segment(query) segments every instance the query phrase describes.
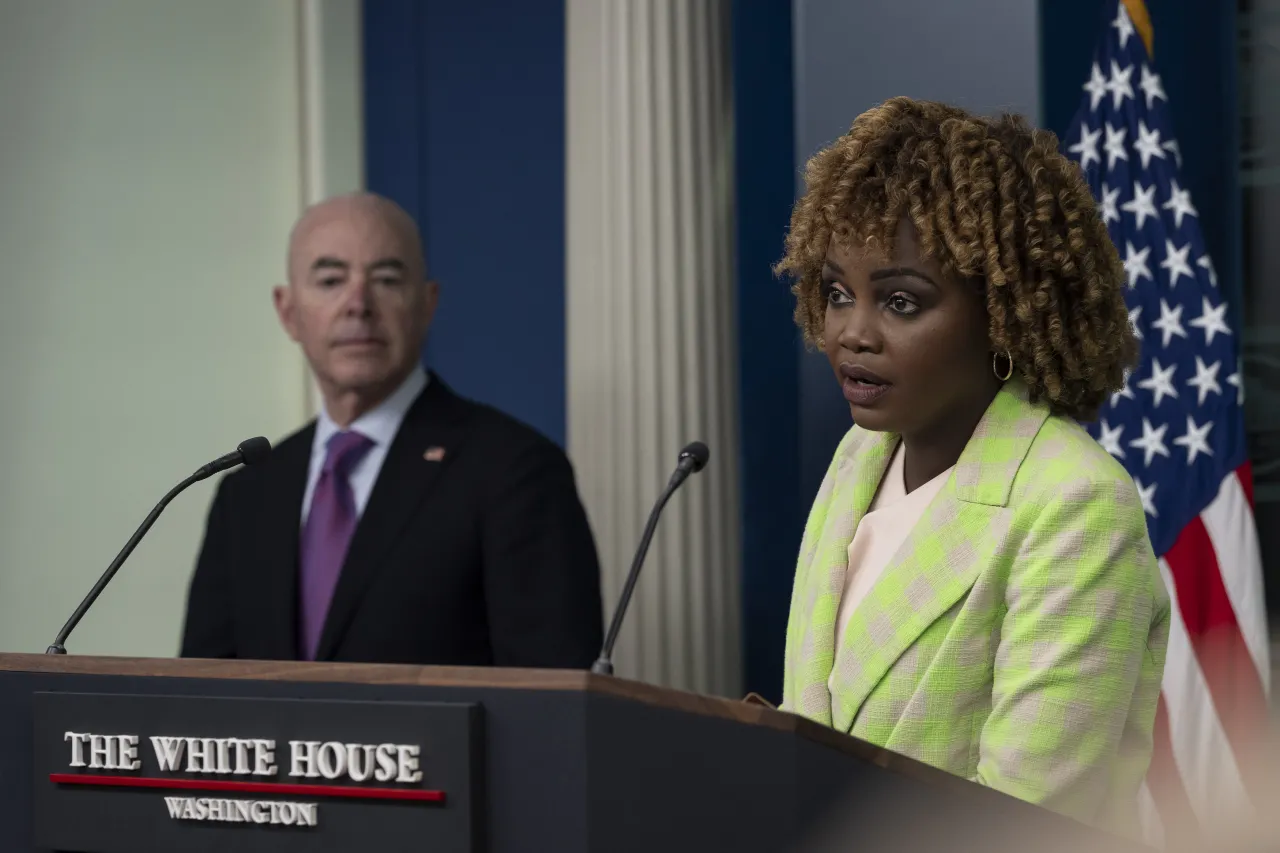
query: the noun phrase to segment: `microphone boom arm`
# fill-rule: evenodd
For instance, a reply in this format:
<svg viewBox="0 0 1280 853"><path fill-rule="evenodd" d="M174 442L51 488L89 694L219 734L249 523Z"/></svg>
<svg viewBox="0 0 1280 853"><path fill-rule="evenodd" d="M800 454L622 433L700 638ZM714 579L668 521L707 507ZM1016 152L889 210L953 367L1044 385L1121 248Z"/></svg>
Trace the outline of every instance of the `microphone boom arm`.
<svg viewBox="0 0 1280 853"><path fill-rule="evenodd" d="M599 656L591 668L592 674L613 675L612 652L653 536L655 532L661 512L673 494L691 474L702 470L709 458L709 451L705 444L699 441L690 443L680 453L677 467L650 513L639 545L635 554Z"/></svg>
<svg viewBox="0 0 1280 853"><path fill-rule="evenodd" d="M51 645L46 648L46 655L66 655L65 642L83 617L170 502L183 491L195 483L208 478L221 471L243 464L253 464L263 459L270 450L270 442L261 436L243 441L237 450L203 466L170 490L152 510L64 625Z"/></svg>
<svg viewBox="0 0 1280 853"><path fill-rule="evenodd" d="M153 509L96 583L87 596L76 609L58 634L53 644L47 648L46 654L66 654L65 643L71 633L113 577L171 501L179 494L191 485L210 476L201 470L190 476L169 491Z"/></svg>
<svg viewBox="0 0 1280 853"><path fill-rule="evenodd" d="M596 674L613 675L611 655L637 581L652 538L656 530L661 512L684 478L677 475L672 478L651 511L638 548L636 552L608 630L600 656L593 665L591 671Z"/></svg>

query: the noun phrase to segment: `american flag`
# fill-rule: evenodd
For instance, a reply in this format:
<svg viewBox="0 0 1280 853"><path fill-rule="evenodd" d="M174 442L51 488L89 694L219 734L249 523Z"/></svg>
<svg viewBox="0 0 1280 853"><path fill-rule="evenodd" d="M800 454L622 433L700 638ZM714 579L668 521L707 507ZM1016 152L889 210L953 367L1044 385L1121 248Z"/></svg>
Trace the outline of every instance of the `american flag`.
<svg viewBox="0 0 1280 853"><path fill-rule="evenodd" d="M1164 835L1190 833L1249 814L1249 792L1258 781L1257 751L1266 726L1268 639L1259 547L1253 516L1252 479L1245 440L1240 342L1202 236L1198 212L1180 176L1181 156L1173 131L1168 98L1150 55L1151 25L1141 0L1110 0L1106 29L1096 50L1083 101L1064 140L1065 151L1083 168L1126 269L1129 318L1143 345L1141 363L1090 426L1091 433L1132 474L1147 514L1150 537L1173 604L1173 616L1152 763L1142 797L1149 840L1159 843Z"/></svg>

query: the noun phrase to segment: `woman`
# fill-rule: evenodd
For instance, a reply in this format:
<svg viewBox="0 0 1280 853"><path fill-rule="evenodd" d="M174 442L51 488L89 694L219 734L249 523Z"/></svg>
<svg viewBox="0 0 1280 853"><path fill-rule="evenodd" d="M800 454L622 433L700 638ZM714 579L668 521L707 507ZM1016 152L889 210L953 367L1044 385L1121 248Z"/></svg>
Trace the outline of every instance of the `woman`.
<svg viewBox="0 0 1280 853"><path fill-rule="evenodd" d="M1015 796L1115 831L1136 834L1136 796L1148 766L1168 632L1169 604L1149 541L1140 497L1128 473L1080 427L1124 381L1138 354L1123 297L1125 273L1078 167L1059 153L1054 136L1012 117L987 120L944 105L897 98L858 117L850 131L808 164L806 193L795 208L780 270L795 279L796 318L807 339L825 351L856 424L838 448L808 518L798 564L788 627L783 708Z"/></svg>

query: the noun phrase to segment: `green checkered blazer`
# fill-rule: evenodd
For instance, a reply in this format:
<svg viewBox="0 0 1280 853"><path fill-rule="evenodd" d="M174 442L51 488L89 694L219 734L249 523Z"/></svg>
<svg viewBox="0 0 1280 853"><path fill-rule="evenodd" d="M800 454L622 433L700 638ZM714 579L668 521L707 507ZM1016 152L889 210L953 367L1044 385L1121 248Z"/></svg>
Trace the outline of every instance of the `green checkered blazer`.
<svg viewBox="0 0 1280 853"><path fill-rule="evenodd" d="M1136 835L1137 795L1148 767L1169 627L1169 602L1150 543L1140 499L1130 475L1076 423L1050 414L1047 406L1029 403L1025 385L1014 379L999 392L971 437L951 476L849 621L835 678L835 621L848 563L847 548L890 461L899 437L853 427L841 443L810 511L799 556L787 632L782 708L1006 793L1125 835Z"/></svg>

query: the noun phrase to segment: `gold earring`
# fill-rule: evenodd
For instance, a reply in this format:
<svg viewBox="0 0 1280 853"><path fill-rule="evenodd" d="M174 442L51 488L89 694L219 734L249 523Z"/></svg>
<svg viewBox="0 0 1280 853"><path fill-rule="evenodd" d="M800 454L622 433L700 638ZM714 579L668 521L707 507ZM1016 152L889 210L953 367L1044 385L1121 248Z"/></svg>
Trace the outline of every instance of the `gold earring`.
<svg viewBox="0 0 1280 853"><path fill-rule="evenodd" d="M993 373L998 380L1002 382L1006 381L1011 378L1014 370L1014 364L1010 353L1007 350L1002 353L998 352L993 352L992 361L992 367ZM1008 363L1007 369L1002 376L998 365L998 361L1002 354Z"/></svg>

